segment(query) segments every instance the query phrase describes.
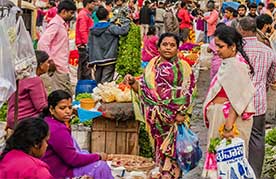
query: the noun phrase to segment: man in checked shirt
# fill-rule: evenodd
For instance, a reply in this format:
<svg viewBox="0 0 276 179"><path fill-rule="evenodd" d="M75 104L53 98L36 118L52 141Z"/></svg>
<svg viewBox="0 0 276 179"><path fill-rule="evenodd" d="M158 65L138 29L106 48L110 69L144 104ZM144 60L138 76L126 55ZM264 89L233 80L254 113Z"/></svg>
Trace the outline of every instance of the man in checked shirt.
<svg viewBox="0 0 276 179"><path fill-rule="evenodd" d="M244 49L249 58L250 62L254 69L254 75L252 78L256 91L254 98L254 103L256 111L253 118L254 120L250 139L249 146L249 162L253 169L255 173L257 178L261 177L262 168L264 159L265 135L265 115L267 108L267 93L268 89L271 84L275 84L276 76L276 57L271 48L270 48L261 42L258 41L256 35L256 23L255 19L248 17L243 17L239 22L237 29L242 35L244 38L245 44Z"/></svg>

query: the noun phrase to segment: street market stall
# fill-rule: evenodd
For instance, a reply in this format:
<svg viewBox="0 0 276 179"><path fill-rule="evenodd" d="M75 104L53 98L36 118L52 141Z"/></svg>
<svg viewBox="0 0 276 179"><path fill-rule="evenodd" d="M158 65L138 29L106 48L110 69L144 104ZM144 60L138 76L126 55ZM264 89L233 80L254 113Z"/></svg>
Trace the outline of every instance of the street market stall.
<svg viewBox="0 0 276 179"><path fill-rule="evenodd" d="M139 152L138 142L139 134L139 122L135 120L131 99L131 93L130 88L121 84L117 85L115 82L100 84L94 88L92 94L88 93L81 93L76 96L76 100L79 100L78 116L81 122L96 118L92 120L91 135L91 151L96 152L105 152L109 154L130 154L137 155Z"/></svg>

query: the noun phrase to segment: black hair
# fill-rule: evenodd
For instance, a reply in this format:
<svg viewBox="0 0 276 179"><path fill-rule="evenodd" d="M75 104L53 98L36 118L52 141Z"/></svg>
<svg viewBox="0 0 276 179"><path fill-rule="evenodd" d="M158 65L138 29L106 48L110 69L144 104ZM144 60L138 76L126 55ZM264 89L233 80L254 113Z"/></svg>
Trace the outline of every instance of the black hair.
<svg viewBox="0 0 276 179"><path fill-rule="evenodd" d="M216 28L218 28L222 26L226 26L226 24L222 22L219 22L216 26Z"/></svg>
<svg viewBox="0 0 276 179"><path fill-rule="evenodd" d="M62 0L58 5L57 10L58 8L58 13L61 13L62 10L69 11L76 11L77 8L76 7L75 3L71 0Z"/></svg>
<svg viewBox="0 0 276 179"><path fill-rule="evenodd" d="M206 7L207 5L207 8L211 9L215 9L215 2L212 0L210 0L208 1Z"/></svg>
<svg viewBox="0 0 276 179"><path fill-rule="evenodd" d="M156 30L155 26L150 26L148 30L147 35L155 35L156 34Z"/></svg>
<svg viewBox="0 0 276 179"><path fill-rule="evenodd" d="M103 20L107 19L108 15L109 15L109 13L106 8L102 7L104 6L99 6L98 10L96 12L96 16L97 16L99 20Z"/></svg>
<svg viewBox="0 0 276 179"><path fill-rule="evenodd" d="M258 5L259 6L263 6L264 8L265 4L263 2L259 2Z"/></svg>
<svg viewBox="0 0 276 179"><path fill-rule="evenodd" d="M83 0L83 7L87 7L85 6L89 3L95 2L95 0Z"/></svg>
<svg viewBox="0 0 276 179"><path fill-rule="evenodd" d="M238 6L238 9L243 8L246 10L247 10L247 7L243 4L242 4Z"/></svg>
<svg viewBox="0 0 276 179"><path fill-rule="evenodd" d="M151 2L147 0L144 2L144 6L148 6L150 3Z"/></svg>
<svg viewBox="0 0 276 179"><path fill-rule="evenodd" d="M172 37L176 40L177 48L179 47L180 41L179 37L173 33L166 32L166 33L161 34L161 35L158 41L157 45L159 48L164 38L168 37Z"/></svg>
<svg viewBox="0 0 276 179"><path fill-rule="evenodd" d="M114 0L114 4L115 3L120 0ZM125 4L125 0L121 0L123 4L124 2Z"/></svg>
<svg viewBox="0 0 276 179"><path fill-rule="evenodd" d="M44 51L40 50L35 50L36 59L37 61L37 65L38 67L42 64L49 59L49 55Z"/></svg>
<svg viewBox="0 0 276 179"><path fill-rule="evenodd" d="M271 10L271 9L275 8L275 7L274 3L270 3L267 5L267 9Z"/></svg>
<svg viewBox="0 0 276 179"><path fill-rule="evenodd" d="M224 9L232 13L233 15L233 17L237 17L238 16L238 12L233 8L228 6L229 7L227 7Z"/></svg>
<svg viewBox="0 0 276 179"><path fill-rule="evenodd" d="M186 6L186 3L183 1L182 0L180 5L182 9L183 8Z"/></svg>
<svg viewBox="0 0 276 179"><path fill-rule="evenodd" d="M2 160L7 153L14 149L20 150L27 154L29 154L32 147L35 147L36 144L40 149L43 139L47 136L49 132L49 128L48 125L43 119L39 118L28 118L20 121L16 127L12 135L6 140L6 144L4 149L1 155L0 156L0 160Z"/></svg>
<svg viewBox="0 0 276 179"><path fill-rule="evenodd" d="M248 63L250 68L250 73L253 74L254 74L254 70L251 64L250 63L249 58L243 49L244 45L244 42L242 36L235 28L227 26L221 26L217 28L214 35L215 36L217 37L229 46L233 45L234 43L236 46L237 50L243 57Z"/></svg>
<svg viewBox="0 0 276 179"><path fill-rule="evenodd" d="M253 8L257 8L257 4L256 3L252 3L249 5L249 9Z"/></svg>
<svg viewBox="0 0 276 179"><path fill-rule="evenodd" d="M261 30L265 25L266 24L272 24L273 20L268 14L261 14L261 15L256 17L256 22L257 28Z"/></svg>
<svg viewBox="0 0 276 179"><path fill-rule="evenodd" d="M56 7L56 5L55 1L49 1L49 5L53 6L51 7Z"/></svg>
<svg viewBox="0 0 276 179"><path fill-rule="evenodd" d="M112 0L106 0L105 4L108 5L113 4Z"/></svg>
<svg viewBox="0 0 276 179"><path fill-rule="evenodd" d="M72 96L67 92L63 90L56 90L49 94L48 99L48 106L45 108L44 108L42 113L41 116L43 118L47 116L48 116L52 115L50 113L50 107L55 108L60 101L64 99L72 99Z"/></svg>

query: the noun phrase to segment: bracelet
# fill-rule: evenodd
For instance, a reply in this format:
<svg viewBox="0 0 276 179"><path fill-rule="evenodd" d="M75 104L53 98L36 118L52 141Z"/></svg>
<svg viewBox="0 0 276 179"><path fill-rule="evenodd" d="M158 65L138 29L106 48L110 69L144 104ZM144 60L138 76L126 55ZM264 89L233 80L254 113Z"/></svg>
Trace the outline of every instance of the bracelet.
<svg viewBox="0 0 276 179"><path fill-rule="evenodd" d="M234 125L232 125L231 129L227 129L224 124L223 130L226 132L230 132L234 129Z"/></svg>

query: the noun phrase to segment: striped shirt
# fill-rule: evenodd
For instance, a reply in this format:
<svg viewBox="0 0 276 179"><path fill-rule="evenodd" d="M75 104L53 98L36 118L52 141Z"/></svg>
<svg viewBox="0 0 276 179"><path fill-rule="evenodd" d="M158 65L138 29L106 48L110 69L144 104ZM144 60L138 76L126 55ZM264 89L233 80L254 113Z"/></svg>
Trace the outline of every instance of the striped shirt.
<svg viewBox="0 0 276 179"><path fill-rule="evenodd" d="M271 48L267 47L266 45L261 42L257 41L257 37L244 37L244 39L246 43L244 47L244 49L249 58L250 62L254 69L255 74L254 74L253 78L253 82L256 89L256 92L254 98L254 103L256 111L255 116L258 116L266 113L267 107L267 91L270 83L274 82L276 79L276 57Z"/></svg>

